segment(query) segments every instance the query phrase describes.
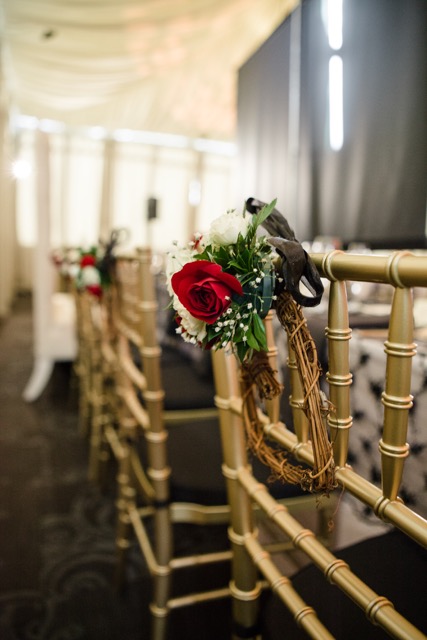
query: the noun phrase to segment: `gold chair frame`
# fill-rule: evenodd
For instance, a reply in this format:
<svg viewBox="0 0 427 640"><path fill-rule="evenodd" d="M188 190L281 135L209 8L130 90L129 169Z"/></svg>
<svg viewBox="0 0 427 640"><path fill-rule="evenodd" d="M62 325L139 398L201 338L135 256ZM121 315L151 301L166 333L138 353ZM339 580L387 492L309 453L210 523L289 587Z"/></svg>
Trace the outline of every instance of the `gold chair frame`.
<svg viewBox="0 0 427 640"><path fill-rule="evenodd" d="M94 365L92 355L96 350L97 342L96 335L94 335L93 325L90 310L90 301L86 292L75 289L73 291L76 307L77 356L73 364L73 372L77 379L78 383L79 430L84 437L92 431L90 426L92 417L92 385Z"/></svg>
<svg viewBox="0 0 427 640"><path fill-rule="evenodd" d="M202 421L219 415L215 406L202 409L164 410L165 391L162 384L161 361L161 348L158 341L157 314L158 305L152 268L152 255L150 249L139 249L136 254L116 256L112 280L112 322L114 335L117 426L110 424L103 426L103 438L118 464L118 497L117 501L118 523L116 544L118 557L116 581L118 585L124 585L128 551L134 536L144 557L153 580L153 593L150 607L153 625L151 636L153 640L165 639L167 635L167 623L170 611L176 608L228 596L229 586L171 597L173 575L177 570L229 561L232 553L227 549L207 553L175 557L173 525L181 521L200 525L229 523L229 506L171 502L170 484L171 470L168 459L168 430L190 422L199 423L199 428L203 428ZM145 440L147 456L146 466L142 463L137 444L141 439ZM149 521L153 522L153 534L149 528Z"/></svg>
<svg viewBox="0 0 427 640"><path fill-rule="evenodd" d="M74 295L76 307L78 349L77 357L73 367L79 383L79 429L82 435L91 437L95 426L95 430L100 420L103 412L102 381L101 337L102 333L101 322L101 305L99 299L86 290L79 290L75 288Z"/></svg>
<svg viewBox="0 0 427 640"><path fill-rule="evenodd" d="M79 405L79 430L82 436L89 439L89 452L88 475L89 480L101 486L105 484L107 466L109 455L103 433L103 429L108 427L114 420L115 409L112 403L114 398L111 392L111 386L113 381L116 362L114 350L112 344L112 337L108 320L109 315L110 293L107 289L101 299L86 290L74 288L76 307L78 350L77 357L73 368L78 381Z"/></svg>
<svg viewBox="0 0 427 640"><path fill-rule="evenodd" d="M328 370L326 377L329 388L329 398L334 408L328 418L336 468L336 480L341 487L370 508L380 520L393 525L423 547L427 546L427 521L404 503L399 494L405 460L410 452L408 438L408 414L412 405L411 386L412 359L416 352L413 323L413 287L427 287L427 257L397 251L390 256L350 255L338 250L325 254L313 254L312 258L322 277L330 280L330 287L326 333L328 345ZM236 360L220 350L214 353L214 366L224 454L223 470L226 478L231 512L230 538L233 552L233 615L237 627L247 630L243 637L257 637L256 626L263 578L293 615L295 621L311 638L333 638L332 634L320 621L313 607L306 604L294 588L290 579L280 571L272 556L259 542L253 515L254 503L309 560L321 570L327 580L336 585L365 612L369 620L395 638L416 640L427 637L396 610L387 598L377 594L354 573L348 565L335 555L309 530L298 522L285 507L273 498L266 487L254 478L248 463L240 394L236 386ZM350 326L347 299L347 281L371 282L389 284L394 290L387 338L384 344L386 356L385 384L382 399L384 418L382 436L379 443L382 465L381 487L375 485L352 469L347 460L352 423L350 389L352 381L349 359L349 347L352 331ZM265 437L276 441L281 447L306 464L313 465L313 455L303 408L303 398L294 355L290 349L289 360L292 391L290 400L293 410L295 433L278 420L277 411L268 407L263 426Z"/></svg>

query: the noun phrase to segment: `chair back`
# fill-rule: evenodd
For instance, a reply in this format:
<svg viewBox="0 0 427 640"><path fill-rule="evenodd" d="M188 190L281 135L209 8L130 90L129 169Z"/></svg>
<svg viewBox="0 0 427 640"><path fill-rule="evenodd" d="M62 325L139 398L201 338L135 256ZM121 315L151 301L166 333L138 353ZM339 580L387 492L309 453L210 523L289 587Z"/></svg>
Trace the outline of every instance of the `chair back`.
<svg viewBox="0 0 427 640"><path fill-rule="evenodd" d="M325 351L325 375L319 383L325 394L324 413L333 452L333 476L338 489L372 513L373 517L404 535L420 551L427 545L427 514L404 500L401 493L406 467L411 464L411 444L418 435L408 430L410 411L413 405L411 373L417 349L414 334L414 290L418 292L427 287L427 257L398 252L391 255L355 255L335 251L311 256L329 290L327 315L324 329L326 338ZM295 626L295 639L299 628L311 638L356 637L352 617L345 620L345 629L339 628L339 614L332 598L327 605L333 619L329 629L316 610L316 602L306 602L297 588L303 581L303 575L290 577L273 556L260 542L253 516L253 504L263 511L265 516L320 573L306 575L316 586L318 595L323 594L322 579L338 587L349 600L365 612L368 621L394 638L426 638L422 586L414 589L414 584L402 584L402 576L396 575L394 581L401 592L409 592L415 601L420 590L417 620L410 620L399 608L399 602L392 603L387 593L378 593L369 583L394 561L387 549L388 535L379 538L381 552L375 558L370 575L361 577L344 559L345 553L327 548L312 531L296 519L253 474L247 458L248 428L247 411L239 384L239 366L233 356L219 349L214 355L217 403L220 413L224 455L224 469L232 515L230 534L234 557L232 592L234 596L234 619L242 637L257 637L261 590L266 582L289 612ZM358 415L353 415L352 374L352 342L357 341L359 330L352 330L353 312L349 313L348 294L353 283L370 283L390 290L390 303L383 342L385 355L381 377L382 389L375 407L382 424L373 424L366 448L379 450L380 466L378 477L367 477L356 465L352 465L352 436L358 429ZM292 342L293 331L288 331L286 350L289 370L285 374L291 385L289 403L292 409L292 426L279 418L276 401L273 409L258 397L257 427L263 439L276 443L276 460L287 456L308 467L315 465L311 415L308 410L304 376ZM415 581L427 557L416 554L417 566L407 566L407 575ZM270 620L273 638L282 637L283 627L274 629L274 620ZM271 335L272 316L267 317L267 335ZM339 531L340 509L333 518ZM319 502L327 500L327 491L319 494Z"/></svg>
<svg viewBox="0 0 427 640"><path fill-rule="evenodd" d="M79 429L83 436L90 434L95 408L98 404L98 382L97 377L100 371L101 357L101 333L99 313L100 309L99 299L86 290L80 290L74 287L74 296L76 311L76 322L78 346L77 357L73 364L73 368L79 383Z"/></svg>

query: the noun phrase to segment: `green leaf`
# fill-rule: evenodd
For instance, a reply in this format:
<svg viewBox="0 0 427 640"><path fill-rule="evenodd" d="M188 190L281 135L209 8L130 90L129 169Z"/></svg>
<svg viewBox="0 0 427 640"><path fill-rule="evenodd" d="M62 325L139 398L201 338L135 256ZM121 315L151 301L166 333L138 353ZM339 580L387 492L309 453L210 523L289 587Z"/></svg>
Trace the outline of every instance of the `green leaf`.
<svg viewBox="0 0 427 640"><path fill-rule="evenodd" d="M246 334L248 347L249 346L256 350L260 350L260 346L254 334L252 334L249 330Z"/></svg>
<svg viewBox="0 0 427 640"><path fill-rule="evenodd" d="M218 337L219 334L212 325L207 325L207 338L208 342L217 337Z"/></svg>
<svg viewBox="0 0 427 640"><path fill-rule="evenodd" d="M277 199L274 199L271 203L264 206L255 217L254 221L253 225L254 224L256 228L262 224L272 212L277 202Z"/></svg>
<svg viewBox="0 0 427 640"><path fill-rule="evenodd" d="M268 348L265 329L264 324L258 314L253 314L253 327L254 333L259 344L262 350L267 350Z"/></svg>
<svg viewBox="0 0 427 640"><path fill-rule="evenodd" d="M237 355L241 363L242 362L243 362L248 351L248 347L245 343L241 342L236 345L236 349Z"/></svg>

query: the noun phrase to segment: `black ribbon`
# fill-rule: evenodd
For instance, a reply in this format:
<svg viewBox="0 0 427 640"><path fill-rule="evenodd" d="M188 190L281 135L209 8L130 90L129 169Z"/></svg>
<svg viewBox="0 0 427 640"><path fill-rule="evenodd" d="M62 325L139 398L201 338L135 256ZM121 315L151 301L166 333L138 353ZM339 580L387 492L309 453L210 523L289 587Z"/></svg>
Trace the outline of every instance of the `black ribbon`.
<svg viewBox="0 0 427 640"><path fill-rule="evenodd" d="M115 262L114 250L117 245L126 240L128 233L126 229L116 229L111 232L109 239L105 242L100 241L100 245L103 247L104 253L97 263L97 267L104 281L109 281L110 276Z"/></svg>
<svg viewBox="0 0 427 640"><path fill-rule="evenodd" d="M282 214L274 208L271 213L262 224L268 232L273 235L267 240L276 250L282 259L281 271L284 281L284 287L293 297L298 304L308 307L316 306L320 303L324 289L320 276L310 257L296 238L294 232ZM249 198L246 202L246 210L253 214L257 214L266 204L254 198ZM301 281L312 295L308 296L303 294L300 290Z"/></svg>

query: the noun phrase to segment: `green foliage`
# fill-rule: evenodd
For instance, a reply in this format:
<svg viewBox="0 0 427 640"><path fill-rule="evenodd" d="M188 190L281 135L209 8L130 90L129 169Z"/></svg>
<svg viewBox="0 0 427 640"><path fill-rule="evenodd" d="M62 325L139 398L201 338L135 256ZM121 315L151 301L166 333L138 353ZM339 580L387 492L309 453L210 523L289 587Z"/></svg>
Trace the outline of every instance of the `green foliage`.
<svg viewBox="0 0 427 640"><path fill-rule="evenodd" d="M271 256L271 247L264 236L257 235L257 230L275 208L276 199L253 216L246 235L239 234L235 244L226 246L207 245L202 253L198 254L197 259L210 261L220 265L222 269L238 278L244 290L244 296L235 296L228 311L207 329L207 343L215 342L215 348L231 344L240 360L243 361L253 351L267 350L267 344L264 326L261 318L266 314L272 303L272 291L274 287L274 271ZM265 278L269 283L269 287L264 287ZM268 299L262 296L268 290Z"/></svg>
<svg viewBox="0 0 427 640"><path fill-rule="evenodd" d="M277 199L275 199L270 203L265 205L258 213L253 216L253 220L250 231L248 234L246 242L253 242L257 230L268 217L272 212L277 202Z"/></svg>
<svg viewBox="0 0 427 640"><path fill-rule="evenodd" d="M276 200L271 203L264 206L258 214L254 215L246 236L239 233L236 243L232 245L224 246L207 245L204 250L195 257L196 260L206 260L220 265L225 272L238 276L242 286L253 278L253 270L257 268L264 258L271 253L271 245L269 245L264 237L257 237L257 228L262 224L275 208Z"/></svg>

